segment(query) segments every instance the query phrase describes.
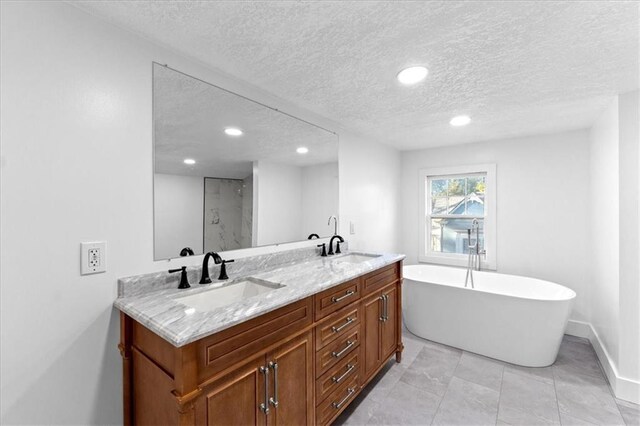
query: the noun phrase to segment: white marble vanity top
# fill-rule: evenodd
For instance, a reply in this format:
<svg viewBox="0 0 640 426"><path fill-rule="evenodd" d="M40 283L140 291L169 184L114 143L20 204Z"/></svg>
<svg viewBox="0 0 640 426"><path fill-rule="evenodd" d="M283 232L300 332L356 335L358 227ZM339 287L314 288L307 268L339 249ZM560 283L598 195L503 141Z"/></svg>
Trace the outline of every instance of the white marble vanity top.
<svg viewBox="0 0 640 426"><path fill-rule="evenodd" d="M402 260L406 256L399 254L380 254L351 252L343 255L345 260L340 262L341 256L313 257L279 265L271 269L264 269L249 275L235 276L230 272L231 281L215 281L211 284L200 285L197 280L191 281L191 288L182 290L175 288L155 290L147 293L120 296L114 303L115 307L177 347L179 347L312 295L392 263ZM276 289L242 299L236 302L207 311L201 311L180 302L178 299L219 288L230 282L248 277L277 284ZM362 256L375 256L367 260ZM348 259L357 260L353 264Z"/></svg>

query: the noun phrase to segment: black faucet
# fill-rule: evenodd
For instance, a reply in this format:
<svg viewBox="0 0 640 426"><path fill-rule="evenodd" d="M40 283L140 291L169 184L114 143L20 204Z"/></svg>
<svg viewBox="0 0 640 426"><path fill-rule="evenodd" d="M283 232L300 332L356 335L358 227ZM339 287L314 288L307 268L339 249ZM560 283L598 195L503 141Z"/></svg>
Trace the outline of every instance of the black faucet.
<svg viewBox="0 0 640 426"><path fill-rule="evenodd" d="M222 260L221 268L218 280L225 280L229 279L229 278L226 271L226 263L230 263L234 262L233 258L232 260Z"/></svg>
<svg viewBox="0 0 640 426"><path fill-rule="evenodd" d="M201 284L208 284L212 282L209 275L208 263L210 258L213 257L215 264L218 264L222 262L221 257L217 253L213 252L208 252L205 256L203 261L202 268L202 274L201 278L199 282Z"/></svg>
<svg viewBox="0 0 640 426"><path fill-rule="evenodd" d="M189 247L184 247L180 252L180 256L183 257L188 256L192 256L194 255L194 251Z"/></svg>
<svg viewBox="0 0 640 426"><path fill-rule="evenodd" d="M322 244L317 245L317 247L322 247L322 251L321 255L322 257L326 257L327 256L326 247L326 243L322 243Z"/></svg>
<svg viewBox="0 0 640 426"><path fill-rule="evenodd" d="M180 283L178 287L179 289L183 289L190 288L190 284L189 284L186 270L186 266L182 266L181 268L174 269L167 271L170 273L181 272L181 276Z"/></svg>
<svg viewBox="0 0 640 426"><path fill-rule="evenodd" d="M318 239L320 238L318 234L314 233L313 233L309 235L308 238L310 240L314 238Z"/></svg>
<svg viewBox="0 0 640 426"><path fill-rule="evenodd" d="M334 239L338 239L339 240L336 244L336 249L335 254L341 254L340 247L340 243L344 243L344 239L340 236L338 235L334 235L330 240L329 245L329 250L327 254L330 255L334 255L333 246Z"/></svg>

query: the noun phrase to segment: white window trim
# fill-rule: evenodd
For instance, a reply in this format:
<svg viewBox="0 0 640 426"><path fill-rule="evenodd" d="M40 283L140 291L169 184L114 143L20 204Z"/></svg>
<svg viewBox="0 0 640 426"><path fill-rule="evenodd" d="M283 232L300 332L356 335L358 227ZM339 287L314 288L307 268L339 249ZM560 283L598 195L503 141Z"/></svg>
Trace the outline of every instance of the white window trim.
<svg viewBox="0 0 640 426"><path fill-rule="evenodd" d="M419 173L419 262L440 264L452 266L467 266L468 260L468 255L445 253L427 252L426 235L430 235L430 224L427 226L427 189L425 183L428 177L433 176L465 175L475 173L486 173L486 181L485 204L484 237L486 256L480 261L483 269L496 270L497 261L496 244L497 195L496 190L496 164L481 164L474 165L421 169Z"/></svg>

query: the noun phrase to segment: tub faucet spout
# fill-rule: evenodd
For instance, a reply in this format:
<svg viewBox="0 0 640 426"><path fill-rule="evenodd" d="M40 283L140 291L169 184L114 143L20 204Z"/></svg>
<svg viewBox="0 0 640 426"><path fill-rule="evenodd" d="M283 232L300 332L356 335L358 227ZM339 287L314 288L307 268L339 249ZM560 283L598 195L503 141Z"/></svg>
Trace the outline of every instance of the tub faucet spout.
<svg viewBox="0 0 640 426"><path fill-rule="evenodd" d="M473 272L474 266L473 264L475 255L472 253L477 249L478 241L477 238L475 246L469 245L468 250L468 262L464 287L466 288L470 282L472 290L474 287ZM468 237L468 241L471 242L471 229L467 229Z"/></svg>

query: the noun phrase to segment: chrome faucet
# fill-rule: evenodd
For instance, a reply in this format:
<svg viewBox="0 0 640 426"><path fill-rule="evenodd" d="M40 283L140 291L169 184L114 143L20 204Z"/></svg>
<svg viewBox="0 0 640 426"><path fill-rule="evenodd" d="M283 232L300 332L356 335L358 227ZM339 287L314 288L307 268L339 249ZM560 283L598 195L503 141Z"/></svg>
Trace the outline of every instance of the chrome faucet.
<svg viewBox="0 0 640 426"><path fill-rule="evenodd" d="M337 228L338 224L337 222L337 218L335 215L331 215L329 218L328 222L328 226L329 224L330 226L332 218L334 221L334 234L332 235L337 235Z"/></svg>
<svg viewBox="0 0 640 426"><path fill-rule="evenodd" d="M477 246L477 239L476 244L473 246L469 244L468 249L468 263L467 267L464 287L466 288L468 285L470 280L472 290L474 288L473 271L473 266L474 256L473 251ZM469 243L471 240L471 236L472 230L467 228L468 239Z"/></svg>
<svg viewBox="0 0 640 426"><path fill-rule="evenodd" d="M474 288L473 270L481 271L481 260L480 255L485 254L486 251L480 249L480 239L479 235L480 225L478 219L473 219L471 229L467 229L469 243L471 242L472 231L475 230L475 245L468 244L468 253L469 251L467 270L465 281L465 287L468 287L469 280L471 283L471 288Z"/></svg>

